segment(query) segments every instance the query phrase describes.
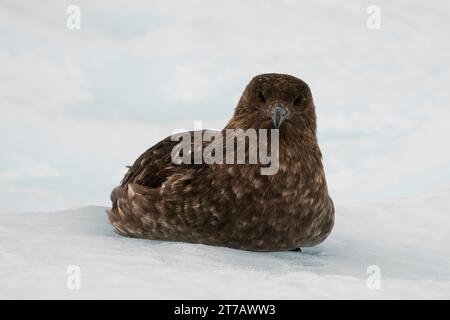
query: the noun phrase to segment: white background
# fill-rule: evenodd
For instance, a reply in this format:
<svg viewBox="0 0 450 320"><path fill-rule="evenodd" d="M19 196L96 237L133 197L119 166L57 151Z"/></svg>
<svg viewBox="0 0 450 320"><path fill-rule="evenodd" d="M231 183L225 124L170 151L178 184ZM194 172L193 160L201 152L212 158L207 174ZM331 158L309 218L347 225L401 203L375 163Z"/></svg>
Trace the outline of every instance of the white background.
<svg viewBox="0 0 450 320"><path fill-rule="evenodd" d="M123 1L36 1L0 0L0 194L0 218L0 298L432 298L449 298L450 278L450 188L449 108L450 58L450 3L446 1L216 1ZM330 191L336 205L336 225L331 237L319 246L300 253L253 253L195 245L126 239L113 234L102 207L80 208L87 205L109 206L109 193L120 181L126 168L146 149L178 128L192 129L194 120L201 120L207 127L220 128L226 124L246 83L256 74L269 72L288 73L306 80L312 89L317 109L319 135ZM66 26L68 4L77 4L81 9L81 30L69 30ZM67 290L67 266L80 265L82 275L81 290ZM373 3L381 8L381 30L368 30L366 8ZM369 290L366 285L369 265L379 265L381 272L381 290ZM65 212L48 212L77 207Z"/></svg>

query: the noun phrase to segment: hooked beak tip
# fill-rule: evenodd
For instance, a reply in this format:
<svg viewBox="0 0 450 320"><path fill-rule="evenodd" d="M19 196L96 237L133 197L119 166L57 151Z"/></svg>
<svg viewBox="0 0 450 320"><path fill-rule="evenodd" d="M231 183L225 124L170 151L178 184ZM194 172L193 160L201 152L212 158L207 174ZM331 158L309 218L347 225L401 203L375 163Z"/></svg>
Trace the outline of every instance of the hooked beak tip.
<svg viewBox="0 0 450 320"><path fill-rule="evenodd" d="M270 112L271 116L275 129L279 129L284 120L286 119L287 113L283 107L279 105L276 106L270 109Z"/></svg>

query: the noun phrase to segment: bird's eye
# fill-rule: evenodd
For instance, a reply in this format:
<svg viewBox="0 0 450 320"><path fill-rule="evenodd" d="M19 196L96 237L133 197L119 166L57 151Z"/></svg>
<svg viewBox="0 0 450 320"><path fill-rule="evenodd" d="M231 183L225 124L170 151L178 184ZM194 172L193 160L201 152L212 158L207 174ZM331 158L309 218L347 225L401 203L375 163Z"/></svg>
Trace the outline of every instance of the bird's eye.
<svg viewBox="0 0 450 320"><path fill-rule="evenodd" d="M305 98L301 95L299 96L294 100L294 104L298 105L302 103L304 99Z"/></svg>
<svg viewBox="0 0 450 320"><path fill-rule="evenodd" d="M258 100L264 103L266 102L266 100L263 94L259 91L257 93Z"/></svg>

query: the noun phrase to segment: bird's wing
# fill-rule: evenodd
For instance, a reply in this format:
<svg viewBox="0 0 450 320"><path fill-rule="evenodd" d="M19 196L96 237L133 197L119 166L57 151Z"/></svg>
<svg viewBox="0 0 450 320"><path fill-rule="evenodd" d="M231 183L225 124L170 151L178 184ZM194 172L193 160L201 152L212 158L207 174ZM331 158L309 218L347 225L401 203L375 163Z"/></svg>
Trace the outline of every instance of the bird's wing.
<svg viewBox="0 0 450 320"><path fill-rule="evenodd" d="M158 143L149 149L140 156L129 169L121 183L123 187L127 184L132 183L143 185L152 188L159 188L169 176L186 169L186 166L194 167L192 166L201 167L206 166L202 164L191 165L187 164L177 165L172 162L171 155L172 150L180 141L172 141L171 136L169 136ZM194 131L190 131L191 140L193 144ZM208 144L204 142L203 145Z"/></svg>

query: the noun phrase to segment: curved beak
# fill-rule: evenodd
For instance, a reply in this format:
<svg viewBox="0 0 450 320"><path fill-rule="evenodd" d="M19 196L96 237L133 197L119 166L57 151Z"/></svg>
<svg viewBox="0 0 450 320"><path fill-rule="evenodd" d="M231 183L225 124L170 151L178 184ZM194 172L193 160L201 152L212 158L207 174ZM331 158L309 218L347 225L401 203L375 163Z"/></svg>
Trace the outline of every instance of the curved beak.
<svg viewBox="0 0 450 320"><path fill-rule="evenodd" d="M281 125L286 118L288 113L283 107L283 106L279 104L270 108L270 111L269 111L273 122L276 129L279 129Z"/></svg>

